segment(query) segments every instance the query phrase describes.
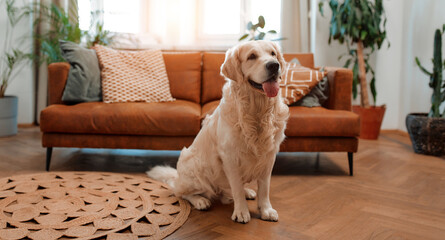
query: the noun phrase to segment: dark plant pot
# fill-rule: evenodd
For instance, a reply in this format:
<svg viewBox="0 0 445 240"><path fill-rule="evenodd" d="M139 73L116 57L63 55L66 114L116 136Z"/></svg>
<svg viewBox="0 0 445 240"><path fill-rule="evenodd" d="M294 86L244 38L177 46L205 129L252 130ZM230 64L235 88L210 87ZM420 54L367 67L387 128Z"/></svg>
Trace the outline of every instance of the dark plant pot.
<svg viewBox="0 0 445 240"><path fill-rule="evenodd" d="M18 102L18 98L14 96L6 96L2 98L0 98L0 137L15 135L17 134L17 118Z"/></svg>
<svg viewBox="0 0 445 240"><path fill-rule="evenodd" d="M440 156L445 155L445 118L436 118L428 117L426 113L412 113L407 115L406 120L406 126L410 136L412 143L415 154L416 153L428 155Z"/></svg>
<svg viewBox="0 0 445 240"><path fill-rule="evenodd" d="M360 106L353 106L352 111L360 116L360 138L365 139L374 140L378 139L382 122L386 108L386 105L380 106L374 106L367 108L363 108Z"/></svg>

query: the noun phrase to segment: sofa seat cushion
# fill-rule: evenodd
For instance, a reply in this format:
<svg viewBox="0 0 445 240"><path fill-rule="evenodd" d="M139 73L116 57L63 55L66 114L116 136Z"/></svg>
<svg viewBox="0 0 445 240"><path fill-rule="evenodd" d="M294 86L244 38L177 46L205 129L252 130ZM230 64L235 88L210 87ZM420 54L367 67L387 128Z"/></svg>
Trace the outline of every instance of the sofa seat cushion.
<svg viewBox="0 0 445 240"><path fill-rule="evenodd" d="M202 106L201 119L201 120L206 119L204 118L208 115L211 115L213 112L218 106L220 101L218 100L214 101L212 101L207 103Z"/></svg>
<svg viewBox="0 0 445 240"><path fill-rule="evenodd" d="M115 103L109 104L101 102L94 102L82 103L74 105L63 105L57 104L49 106L41 112L41 132L63 133L107 134L144 135L169 136L194 136L199 132L200 126L201 105L189 101L177 100L172 102L158 103Z"/></svg>
<svg viewBox="0 0 445 240"><path fill-rule="evenodd" d="M348 137L354 137L359 136L359 131L360 123L358 115L350 111L328 109L321 107L314 107L310 108L298 106L293 106L289 108L290 114L285 133L288 136L306 136L323 137L327 136Z"/></svg>
<svg viewBox="0 0 445 240"><path fill-rule="evenodd" d="M321 107L316 107L310 108L297 106L289 107L290 115L285 132L286 136L293 137L302 137L306 136L315 137L335 136L336 137L357 137L359 134L359 116L353 112L341 110L332 110ZM220 101L213 101L203 105L201 119L204 119L207 114L212 114L218 105Z"/></svg>

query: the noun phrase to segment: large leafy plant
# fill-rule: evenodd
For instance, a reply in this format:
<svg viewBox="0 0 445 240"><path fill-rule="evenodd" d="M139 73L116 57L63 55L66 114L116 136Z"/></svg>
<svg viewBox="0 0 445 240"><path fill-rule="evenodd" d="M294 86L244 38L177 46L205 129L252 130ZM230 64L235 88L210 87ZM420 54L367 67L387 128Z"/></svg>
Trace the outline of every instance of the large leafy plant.
<svg viewBox="0 0 445 240"><path fill-rule="evenodd" d="M34 37L38 43L40 50L39 54L40 59L49 63L65 61L62 55L59 43L59 40L63 40L80 43L82 39L85 39L87 47L90 47L96 44L108 45L112 43L115 36L103 28L103 24L97 20L99 12L91 12L91 20L90 29L86 31L81 30L77 20L70 17L66 11L54 4L47 5L45 4L35 4L28 8L28 13L34 13L36 17L33 25L35 29ZM41 30L42 26L47 26L48 30Z"/></svg>
<svg viewBox="0 0 445 240"><path fill-rule="evenodd" d="M369 62L369 57L376 49L380 49L386 37L386 17L384 11L382 0L377 0L373 1L367 0L329 0L329 6L332 11L332 15L330 25L329 44L332 40L336 40L341 44L345 44L348 49L346 53L339 56L339 60L343 57L347 56L344 66L346 69L352 66L353 74L353 96L355 100L357 96L357 87L360 83L361 102L361 106L366 108L369 107L368 84L366 79L366 75L369 71L371 74L370 88L375 105L377 93L375 83L375 73ZM319 10L323 17L323 9L324 1L319 3ZM390 46L388 41L388 47Z"/></svg>
<svg viewBox="0 0 445 240"><path fill-rule="evenodd" d="M34 26L36 30L34 36L40 48L40 56L41 60L45 61L49 64L55 62L60 62L65 61L62 55L59 43L59 40L64 40L79 43L85 33L80 29L79 24L71 19L65 11L54 4L47 5L43 4L36 4L32 10L37 14L34 22ZM38 29L44 27L48 27L45 29Z"/></svg>
<svg viewBox="0 0 445 240"><path fill-rule="evenodd" d="M445 62L442 62L442 36L445 31L445 23L440 31L440 29L436 29L435 33L434 42L434 50L432 62L433 62L433 68L432 72L428 71L421 65L420 61L416 56L415 60L421 71L430 77L429 85L433 90L431 98L431 108L428 117L445 117L445 108L441 115L440 110L441 104L445 102L445 80L443 80L443 71L445 64Z"/></svg>
<svg viewBox="0 0 445 240"><path fill-rule="evenodd" d="M32 57L32 55L24 52L19 49L17 45L20 45L20 41L14 38L14 29L21 20L23 19L24 13L22 10L14 5L14 0L0 1L0 6L4 6L2 5L5 4L7 15L7 20L6 25L4 29L4 41L3 50L0 57L0 98L4 98L6 89L20 70L24 65L24 61Z"/></svg>

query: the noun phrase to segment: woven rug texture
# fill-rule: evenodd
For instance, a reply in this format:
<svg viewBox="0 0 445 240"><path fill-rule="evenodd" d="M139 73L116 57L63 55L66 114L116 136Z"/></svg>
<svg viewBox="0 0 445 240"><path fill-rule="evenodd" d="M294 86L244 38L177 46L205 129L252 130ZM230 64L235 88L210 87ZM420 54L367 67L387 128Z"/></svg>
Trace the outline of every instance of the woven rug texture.
<svg viewBox="0 0 445 240"><path fill-rule="evenodd" d="M190 205L180 198L175 197L167 185L147 178L124 174L92 172L50 172L44 173L14 176L0 179L0 239L33 239L37 240L66 239L107 239L111 240L120 239L130 240L135 239L161 239L172 233L185 223L190 212Z"/></svg>

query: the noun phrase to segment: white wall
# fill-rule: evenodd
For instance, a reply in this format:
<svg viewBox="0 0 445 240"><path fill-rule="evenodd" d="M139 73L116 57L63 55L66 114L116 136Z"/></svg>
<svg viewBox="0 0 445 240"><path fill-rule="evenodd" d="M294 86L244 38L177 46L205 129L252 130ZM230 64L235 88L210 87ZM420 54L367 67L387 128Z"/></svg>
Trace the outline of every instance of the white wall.
<svg viewBox="0 0 445 240"><path fill-rule="evenodd" d="M441 28L445 21L445 1L437 0L384 0L384 5L387 17L387 36L392 45L388 50L385 43L370 61L376 72L377 105L386 104L387 109L381 129L398 129L406 131L405 122L406 115L411 112L429 112L431 91L428 85L428 77L421 72L415 64L414 57L418 56L427 69L432 69L431 61L433 50L433 36L436 28ZM342 66L345 61L337 61L337 57L346 51L346 47L334 42L328 45L329 24L331 13L329 7L325 4L325 17L317 14L315 63L319 66ZM353 102L359 104L358 100Z"/></svg>
<svg viewBox="0 0 445 240"><path fill-rule="evenodd" d="M33 122L34 110L34 91L33 70L29 61L26 66L12 79L12 82L6 90L6 95L13 95L18 96L19 101L18 108L18 122L27 124ZM23 19L16 27L13 36L15 40L12 47L19 47L20 50L25 51L30 51L32 45L31 32L31 21L28 19ZM0 53L2 58L4 58L3 52L5 39L5 32L7 21L6 8L3 1L1 1L0 14ZM22 6L29 3L31 0L17 0L16 2L17 6Z"/></svg>
<svg viewBox="0 0 445 240"><path fill-rule="evenodd" d="M404 4L403 13L404 11L404 31L401 33L404 40L401 77L401 87L399 125L400 129L406 130L405 123L405 117L408 113L415 112L428 112L431 106L430 101L432 90L428 85L429 77L420 71L415 62L415 57L418 57L424 67L431 71L432 65L434 34L437 28L441 29L443 24L445 24L445 1L439 0L407 0ZM445 45L444 40L441 45ZM445 52L443 48L442 55Z"/></svg>

